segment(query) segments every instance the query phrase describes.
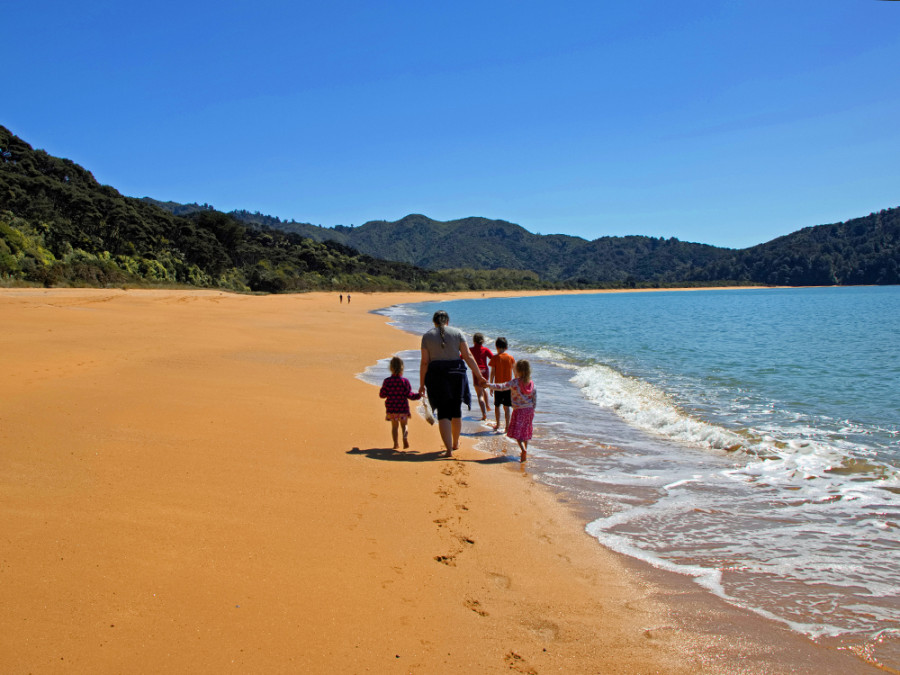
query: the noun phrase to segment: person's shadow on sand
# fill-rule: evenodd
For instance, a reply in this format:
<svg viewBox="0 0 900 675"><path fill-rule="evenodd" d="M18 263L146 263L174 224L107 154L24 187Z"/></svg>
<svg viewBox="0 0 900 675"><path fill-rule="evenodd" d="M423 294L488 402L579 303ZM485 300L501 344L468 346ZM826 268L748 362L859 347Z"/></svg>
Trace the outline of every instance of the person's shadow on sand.
<svg viewBox="0 0 900 675"><path fill-rule="evenodd" d="M501 464L516 460L510 457L502 456L494 456L482 459L461 459L457 457L446 458L444 451L420 452L409 450L397 450L390 448L373 448L363 449L355 447L345 453L351 455L364 455L371 459L386 461L416 462L431 461L442 459L451 459L455 461L459 461L483 464Z"/></svg>

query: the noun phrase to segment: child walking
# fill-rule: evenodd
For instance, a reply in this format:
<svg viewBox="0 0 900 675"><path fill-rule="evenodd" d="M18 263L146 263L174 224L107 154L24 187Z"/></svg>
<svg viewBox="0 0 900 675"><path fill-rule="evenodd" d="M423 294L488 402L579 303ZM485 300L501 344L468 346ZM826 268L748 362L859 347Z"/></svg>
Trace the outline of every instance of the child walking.
<svg viewBox="0 0 900 675"><path fill-rule="evenodd" d="M493 358L494 354L489 349L484 346L484 337L482 333L475 333L473 336L473 344L469 349L483 377L488 381L489 377L488 359ZM487 420L486 413L491 410L488 397L488 390L484 387L479 387L476 383L475 388L477 397L482 414L482 421Z"/></svg>
<svg viewBox="0 0 900 675"><path fill-rule="evenodd" d="M512 379L515 360L511 355L507 353L508 342L505 337L498 337L494 343L498 353L489 359L490 371L490 381L497 383L506 382ZM494 395L495 415L496 422L493 428L498 431L500 420L500 410L502 405L504 414L505 432L508 427L510 420L510 407L511 403L510 392L506 391L496 391Z"/></svg>
<svg viewBox="0 0 900 675"><path fill-rule="evenodd" d="M496 391L510 391L513 410L512 416L507 427L506 435L516 440L520 449L520 462L526 462L528 442L532 437L533 431L533 421L537 398L536 388L531 378L531 372L530 363L526 360L520 360L514 365L517 378L501 383L489 383L487 386Z"/></svg>
<svg viewBox="0 0 900 675"><path fill-rule="evenodd" d="M393 449L399 449L398 436L399 427L402 427L403 449L409 448L407 424L410 414L408 400L417 400L421 398L422 394L413 392L409 380L403 377L404 363L400 358L395 356L391 360L389 366L392 374L383 381L379 396L385 399L386 415L386 420L391 422L392 426Z"/></svg>

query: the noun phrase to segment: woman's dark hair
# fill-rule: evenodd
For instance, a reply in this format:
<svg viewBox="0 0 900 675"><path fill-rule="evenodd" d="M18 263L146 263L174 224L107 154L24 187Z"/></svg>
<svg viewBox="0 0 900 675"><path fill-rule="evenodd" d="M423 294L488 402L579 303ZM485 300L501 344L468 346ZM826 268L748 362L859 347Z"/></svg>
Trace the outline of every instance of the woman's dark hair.
<svg viewBox="0 0 900 675"><path fill-rule="evenodd" d="M449 316L447 312L443 310L437 310L433 316L433 323L439 328L441 339L441 343L442 349L445 345L444 327L449 323Z"/></svg>
<svg viewBox="0 0 900 675"><path fill-rule="evenodd" d="M484 337L482 333L474 333L473 338L473 340L474 344L479 345L483 344L484 340Z"/></svg>

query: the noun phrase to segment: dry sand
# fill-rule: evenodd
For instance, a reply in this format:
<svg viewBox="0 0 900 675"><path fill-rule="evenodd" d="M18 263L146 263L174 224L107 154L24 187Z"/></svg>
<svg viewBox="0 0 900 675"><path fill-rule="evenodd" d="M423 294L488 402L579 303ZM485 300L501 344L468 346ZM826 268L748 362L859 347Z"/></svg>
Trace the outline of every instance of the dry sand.
<svg viewBox="0 0 900 675"><path fill-rule="evenodd" d="M766 622L714 606L692 589L661 585L587 536L575 514L521 470L465 446L453 460L438 459L439 434L416 415L410 425L411 452L395 455L376 389L353 377L381 357L418 346L418 339L390 328L371 309L435 296L354 293L350 306L333 294L245 296L206 291L4 289L0 299L0 673L540 673L849 672L861 665L849 655L827 651Z"/></svg>

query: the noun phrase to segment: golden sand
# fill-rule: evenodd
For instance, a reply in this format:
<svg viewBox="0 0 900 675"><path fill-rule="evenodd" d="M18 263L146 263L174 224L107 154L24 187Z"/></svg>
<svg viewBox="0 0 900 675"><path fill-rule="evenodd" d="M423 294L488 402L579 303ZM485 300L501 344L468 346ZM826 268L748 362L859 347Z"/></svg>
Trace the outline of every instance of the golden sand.
<svg viewBox="0 0 900 675"><path fill-rule="evenodd" d="M395 455L378 390L354 377L382 357L419 346L417 337L396 331L371 309L435 296L353 293L351 305L330 294L245 296L209 291L0 289L0 673L613 673L778 672L782 655L759 647L766 640L689 630L672 610L671 595L588 537L574 514L525 473L466 446L452 460L438 459L440 436L416 415L410 424L410 453Z"/></svg>

